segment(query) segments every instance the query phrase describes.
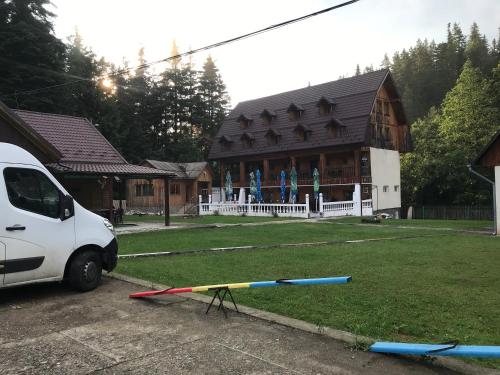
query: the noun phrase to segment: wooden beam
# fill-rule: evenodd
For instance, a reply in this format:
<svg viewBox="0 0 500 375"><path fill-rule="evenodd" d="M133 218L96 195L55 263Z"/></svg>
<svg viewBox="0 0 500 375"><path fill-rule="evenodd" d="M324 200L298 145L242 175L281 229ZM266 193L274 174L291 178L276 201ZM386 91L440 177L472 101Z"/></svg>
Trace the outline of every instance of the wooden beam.
<svg viewBox="0 0 500 375"><path fill-rule="evenodd" d="M108 178L108 194L110 194L109 201L109 211L108 218L110 222L114 223L113 208L114 208L113 201L113 183L114 177L112 176Z"/></svg>
<svg viewBox="0 0 500 375"><path fill-rule="evenodd" d="M268 159L264 159L263 162L263 178L264 186L268 186L269 184L269 161Z"/></svg>
<svg viewBox="0 0 500 375"><path fill-rule="evenodd" d="M361 166L360 161L360 150L356 149L358 150L354 150L354 168L355 176L358 180L360 176L360 170Z"/></svg>
<svg viewBox="0 0 500 375"><path fill-rule="evenodd" d="M320 153L319 158L319 168L320 178L321 180L325 179L326 167L326 154L324 153Z"/></svg>
<svg viewBox="0 0 500 375"><path fill-rule="evenodd" d="M224 186L225 177L224 174L224 164L221 160L220 165L220 188L222 189Z"/></svg>
<svg viewBox="0 0 500 375"><path fill-rule="evenodd" d="M240 161L239 165L240 179L240 186L244 186L246 181L246 174L245 167L245 163L244 161Z"/></svg>
<svg viewBox="0 0 500 375"><path fill-rule="evenodd" d="M170 226L170 209L169 204L170 206L169 197L169 179L168 177L164 177L164 208L165 222L165 226Z"/></svg>

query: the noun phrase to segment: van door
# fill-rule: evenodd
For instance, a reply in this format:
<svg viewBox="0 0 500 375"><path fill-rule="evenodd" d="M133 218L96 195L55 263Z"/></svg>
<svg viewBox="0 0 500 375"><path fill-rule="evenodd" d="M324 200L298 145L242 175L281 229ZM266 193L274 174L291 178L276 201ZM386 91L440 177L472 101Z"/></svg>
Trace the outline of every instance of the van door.
<svg viewBox="0 0 500 375"><path fill-rule="evenodd" d="M62 277L67 259L74 247L75 240L74 223L74 216L62 221L60 217L62 194L52 179L47 175L45 171L36 167L15 166L3 168L4 193L6 197L4 204L6 214L3 221L4 225L0 229L0 239L6 246L5 250L4 285L38 280Z"/></svg>

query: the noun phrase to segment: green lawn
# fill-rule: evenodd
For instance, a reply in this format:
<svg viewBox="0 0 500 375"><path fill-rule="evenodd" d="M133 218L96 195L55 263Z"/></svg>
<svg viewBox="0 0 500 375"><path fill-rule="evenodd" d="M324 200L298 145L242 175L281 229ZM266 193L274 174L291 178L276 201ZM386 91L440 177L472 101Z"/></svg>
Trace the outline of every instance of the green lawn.
<svg viewBox="0 0 500 375"><path fill-rule="evenodd" d="M267 217L239 216L220 216L209 215L205 216L193 217L171 216L171 223L200 224L232 224L249 223L275 221L292 220L295 218L275 218L271 216ZM164 222L164 216L150 215L124 215L124 223L145 222Z"/></svg>
<svg viewBox="0 0 500 375"><path fill-rule="evenodd" d="M192 254L167 257L120 260L117 272L178 287L225 282L237 282L291 278L352 275L353 282L346 285L244 289L234 291L234 296L239 303L319 324L385 340L435 342L456 339L465 344L479 344L500 345L500 239L483 235L447 233L439 236L366 243L332 245L301 248L280 248L232 253ZM316 235L323 230L330 230L331 236L364 236L366 227L316 224L317 232L313 237L311 228L303 227L301 240L316 240ZM247 235L240 239L240 245L253 236L263 237L261 230L270 230L265 236L279 237L283 231L288 233L285 237L300 231L298 226L294 224L263 227L229 228L225 229L245 229ZM222 229L213 229L213 238L199 230L200 243L223 245L216 240ZM175 231L177 238L170 238L171 246L180 246L188 232ZM380 231L397 231L402 235L424 231L381 227ZM482 360L481 364L500 368L500 361ZM148 236L169 235L169 230ZM350 228L352 232L340 232Z"/></svg>
<svg viewBox="0 0 500 375"><path fill-rule="evenodd" d="M402 219L398 220L394 219L390 219L386 220L382 220L380 224L382 225L397 226L420 227L439 228L448 228L458 230L468 230L493 231L493 221L481 220L428 220L430 219L422 220L418 219L410 220ZM352 224L357 224L361 223L360 217L350 217L348 218L334 219L332 222Z"/></svg>
<svg viewBox="0 0 500 375"><path fill-rule="evenodd" d="M271 245L285 243L297 243L342 240L354 240L384 237L426 235L439 236L443 234L428 230L403 230L387 226L373 227L369 226L337 225L328 222L322 223L312 223L295 223L253 226L241 226L217 228L204 228L169 230L135 234L122 235L118 236L120 254L147 252L204 249L214 247L223 247L253 245Z"/></svg>

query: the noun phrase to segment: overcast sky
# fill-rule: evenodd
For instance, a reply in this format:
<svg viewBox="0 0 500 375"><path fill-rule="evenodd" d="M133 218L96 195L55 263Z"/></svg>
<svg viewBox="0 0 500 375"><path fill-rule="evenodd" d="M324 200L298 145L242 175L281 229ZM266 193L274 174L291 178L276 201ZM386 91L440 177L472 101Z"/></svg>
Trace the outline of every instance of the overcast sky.
<svg viewBox="0 0 500 375"><path fill-rule="evenodd" d="M441 41L446 37L446 23L458 22L466 34L474 20L488 39L498 38L500 23L500 0L362 0L353 5L242 41L215 49L210 52L221 72L234 106L237 102L337 79L341 75L352 75L357 64L378 67L386 51L391 56L396 51L413 45L418 38ZM173 39L177 41L180 52L213 43L325 8L343 2L343 0L251 0L181 0L52 0L54 4L56 35L64 40L78 28L85 42L98 55L120 65L125 58L132 66L136 64L138 49L144 46L147 60L152 61L169 56ZM207 56L207 52L194 56L194 62L199 69Z"/></svg>

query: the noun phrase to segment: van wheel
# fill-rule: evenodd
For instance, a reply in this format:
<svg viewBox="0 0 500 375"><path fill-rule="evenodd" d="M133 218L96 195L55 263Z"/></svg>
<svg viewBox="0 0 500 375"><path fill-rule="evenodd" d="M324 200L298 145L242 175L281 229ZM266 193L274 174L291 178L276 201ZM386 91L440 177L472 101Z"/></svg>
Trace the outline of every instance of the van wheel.
<svg viewBox="0 0 500 375"><path fill-rule="evenodd" d="M70 266L69 273L69 282L72 288L82 292L93 290L99 285L101 279L102 269L102 263L100 255L94 251L86 251L75 256Z"/></svg>

